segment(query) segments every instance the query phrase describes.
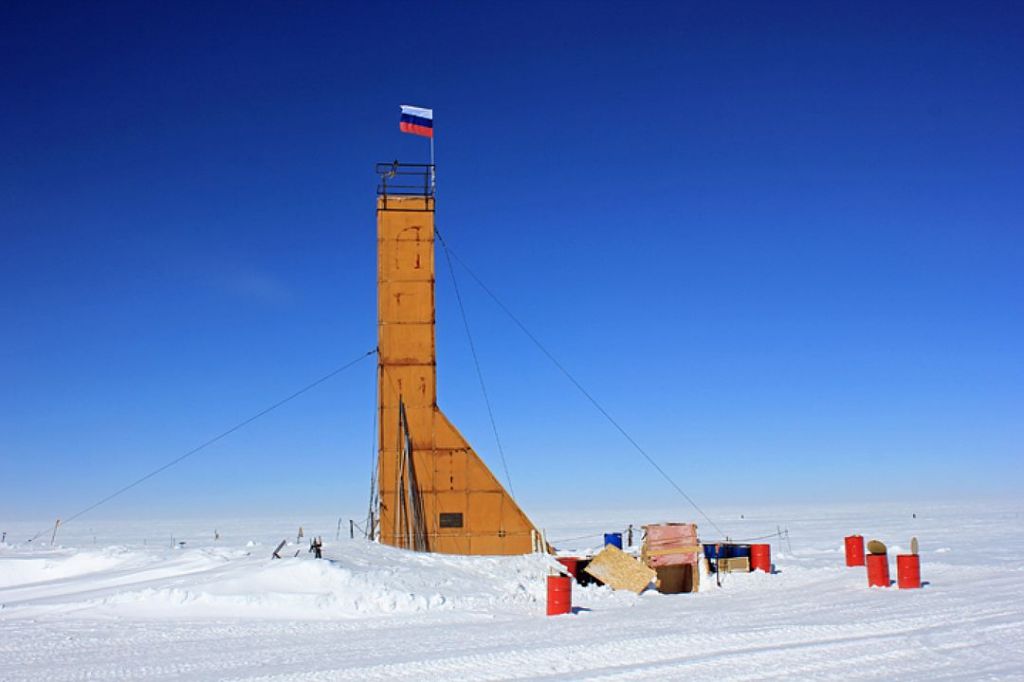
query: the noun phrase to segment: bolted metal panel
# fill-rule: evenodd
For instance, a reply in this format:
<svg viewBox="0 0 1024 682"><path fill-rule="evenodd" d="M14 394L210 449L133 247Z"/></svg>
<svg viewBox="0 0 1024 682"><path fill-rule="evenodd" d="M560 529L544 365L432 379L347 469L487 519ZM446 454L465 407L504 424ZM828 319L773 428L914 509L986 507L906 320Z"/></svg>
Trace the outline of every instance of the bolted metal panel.
<svg viewBox="0 0 1024 682"><path fill-rule="evenodd" d="M379 445L378 471L380 540L385 544L413 548L407 529L410 509L421 515L426 536L421 545L430 551L458 554L518 554L531 552L534 526L473 449L437 406L436 384L434 202L432 196L378 196L378 221ZM409 481L415 481L416 490L409 492ZM461 514L461 527L453 522Z"/></svg>
<svg viewBox="0 0 1024 682"><path fill-rule="evenodd" d="M379 351L385 365L410 365L417 364L419 358L435 356L434 339L434 326L432 321L423 323L408 323L395 328L381 338Z"/></svg>

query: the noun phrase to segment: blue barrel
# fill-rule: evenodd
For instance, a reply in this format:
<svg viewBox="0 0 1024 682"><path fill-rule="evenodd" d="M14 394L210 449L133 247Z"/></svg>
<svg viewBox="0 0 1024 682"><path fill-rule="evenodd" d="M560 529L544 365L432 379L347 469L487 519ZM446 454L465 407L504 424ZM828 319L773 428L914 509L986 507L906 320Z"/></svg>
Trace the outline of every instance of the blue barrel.
<svg viewBox="0 0 1024 682"><path fill-rule="evenodd" d="M715 559L719 558L719 545L715 544L703 544L703 550L705 558L711 559Z"/></svg>
<svg viewBox="0 0 1024 682"><path fill-rule="evenodd" d="M621 532L617 533L604 533L604 545L612 545L621 550L623 546L622 541L622 533Z"/></svg>
<svg viewBox="0 0 1024 682"><path fill-rule="evenodd" d="M722 545L722 551L721 556L724 558L738 558L745 557L749 558L751 552L750 545L730 544L726 545Z"/></svg>

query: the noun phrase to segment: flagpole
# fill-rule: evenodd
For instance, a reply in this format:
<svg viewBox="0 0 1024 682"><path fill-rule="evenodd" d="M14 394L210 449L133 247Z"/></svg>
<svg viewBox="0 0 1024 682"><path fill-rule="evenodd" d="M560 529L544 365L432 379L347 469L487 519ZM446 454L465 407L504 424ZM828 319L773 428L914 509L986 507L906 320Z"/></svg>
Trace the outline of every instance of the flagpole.
<svg viewBox="0 0 1024 682"><path fill-rule="evenodd" d="M436 180L434 154L434 138L432 133L430 137L430 155L431 177L431 193L436 194Z"/></svg>

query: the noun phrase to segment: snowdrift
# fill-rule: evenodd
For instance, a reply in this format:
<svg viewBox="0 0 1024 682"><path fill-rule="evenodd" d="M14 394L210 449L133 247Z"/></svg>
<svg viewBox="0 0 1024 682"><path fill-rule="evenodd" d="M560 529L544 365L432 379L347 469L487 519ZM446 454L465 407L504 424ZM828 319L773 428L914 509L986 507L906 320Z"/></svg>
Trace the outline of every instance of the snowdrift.
<svg viewBox="0 0 1024 682"><path fill-rule="evenodd" d="M412 553L363 541L351 541L328 547L325 560L315 560L302 548L291 545L282 550L282 560L268 558L270 550L261 544L246 548L133 549L114 547L98 550L61 549L38 555L9 550L0 555L0 602L6 614L74 611L97 615L154 618L249 617L299 619L359 618L389 614L452 610L487 613L493 611L526 612L540 608L545 598L545 575L559 565L549 556L467 557ZM592 587L588 592L603 593L611 600L629 601L628 597Z"/></svg>

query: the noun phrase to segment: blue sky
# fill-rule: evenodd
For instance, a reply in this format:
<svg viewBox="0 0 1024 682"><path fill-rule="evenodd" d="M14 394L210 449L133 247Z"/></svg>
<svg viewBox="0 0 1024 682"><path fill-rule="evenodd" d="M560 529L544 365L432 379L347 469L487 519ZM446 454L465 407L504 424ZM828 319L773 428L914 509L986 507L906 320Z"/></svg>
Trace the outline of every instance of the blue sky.
<svg viewBox="0 0 1024 682"><path fill-rule="evenodd" d="M5 246L0 251L0 519L65 517L375 346L374 161L425 161L425 141L397 132L399 103L436 108L439 226L455 250L697 502L993 498L1019 495L1024 415L1024 14L1018 4L875 3L563 3L216 3L158 6L148 3L7 3L0 12L0 212ZM238 514L298 509L329 513L365 508L372 457L373 363L369 360L96 511L102 517ZM591 505L595 495L622 507L679 503L673 492L462 272L458 274L517 496L527 509ZM448 274L442 267L438 285L439 401L497 473L501 470Z"/></svg>

